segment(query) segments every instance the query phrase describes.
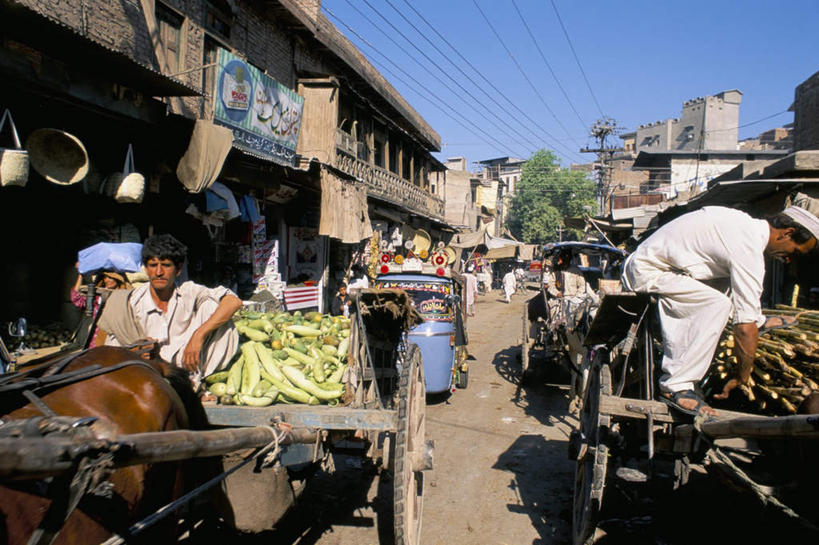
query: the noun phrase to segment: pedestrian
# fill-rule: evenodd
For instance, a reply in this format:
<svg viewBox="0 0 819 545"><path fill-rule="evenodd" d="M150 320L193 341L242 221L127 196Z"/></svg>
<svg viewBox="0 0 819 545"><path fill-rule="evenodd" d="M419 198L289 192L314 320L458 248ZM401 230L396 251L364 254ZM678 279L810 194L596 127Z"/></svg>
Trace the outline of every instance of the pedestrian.
<svg viewBox="0 0 819 545"><path fill-rule="evenodd" d="M478 292L478 284L477 279L474 273L474 266L470 265L467 269L463 276L464 280L467 311L468 316L474 316L475 314L474 305L476 296Z"/></svg>
<svg viewBox="0 0 819 545"><path fill-rule="evenodd" d="M350 298L347 292L347 284L341 284L336 295L331 302L331 314L334 316L342 316L349 317Z"/></svg>
<svg viewBox="0 0 819 545"><path fill-rule="evenodd" d="M819 231L819 217L803 208L792 206L767 220L756 219L741 211L723 207L708 207L685 214L662 227L640 244L625 262L622 281L629 290L657 294L663 346L662 373L659 382L661 400L687 414L715 415L716 411L707 405L695 389L709 368L713 354L728 318L732 317L738 367L736 375L729 379L716 399L725 399L735 387L749 383L760 329L788 326L794 319L777 316L767 318L762 314L760 301L765 273L765 256L788 262L816 248ZM730 281L731 297L707 284L719 280Z"/></svg>
<svg viewBox="0 0 819 545"><path fill-rule="evenodd" d="M509 268L504 276L503 275L502 284L506 303L510 303L511 295L515 294L516 288L516 280L514 272L512 268Z"/></svg>

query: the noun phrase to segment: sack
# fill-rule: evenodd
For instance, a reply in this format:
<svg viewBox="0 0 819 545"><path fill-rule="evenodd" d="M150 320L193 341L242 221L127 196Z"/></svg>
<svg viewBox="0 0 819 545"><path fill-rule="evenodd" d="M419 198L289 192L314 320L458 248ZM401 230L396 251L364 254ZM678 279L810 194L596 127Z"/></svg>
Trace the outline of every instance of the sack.
<svg viewBox="0 0 819 545"><path fill-rule="evenodd" d="M136 272L141 270L142 260L142 243L99 243L78 252L78 270L80 274L103 270L113 270L121 272Z"/></svg>
<svg viewBox="0 0 819 545"><path fill-rule="evenodd" d="M6 109L0 121L0 131L1 133L7 119L8 119L15 147L16 148L6 148L0 147L0 185L5 186L25 186L29 175L29 156L27 151L22 149L17 131L9 110Z"/></svg>
<svg viewBox="0 0 819 545"><path fill-rule="evenodd" d="M233 133L230 129L214 124L207 120L197 119L190 140L188 148L178 163L176 173L178 178L188 191L192 193L198 193L207 188L217 179L233 143Z"/></svg>
<svg viewBox="0 0 819 545"><path fill-rule="evenodd" d="M123 175L122 180L118 187L114 198L117 202L124 203L141 203L143 199L145 190L145 180L143 175L135 172L132 144L129 144L123 169Z"/></svg>

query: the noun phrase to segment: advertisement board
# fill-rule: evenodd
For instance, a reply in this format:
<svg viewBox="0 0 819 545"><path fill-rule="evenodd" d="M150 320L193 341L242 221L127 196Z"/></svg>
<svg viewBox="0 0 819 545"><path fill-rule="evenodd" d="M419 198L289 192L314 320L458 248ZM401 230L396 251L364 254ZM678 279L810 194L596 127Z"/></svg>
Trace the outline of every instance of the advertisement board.
<svg viewBox="0 0 819 545"><path fill-rule="evenodd" d="M234 133L234 146L251 154L288 166L294 166L304 100L301 96L269 77L253 66L224 49L219 48L214 93L214 123L229 127Z"/></svg>

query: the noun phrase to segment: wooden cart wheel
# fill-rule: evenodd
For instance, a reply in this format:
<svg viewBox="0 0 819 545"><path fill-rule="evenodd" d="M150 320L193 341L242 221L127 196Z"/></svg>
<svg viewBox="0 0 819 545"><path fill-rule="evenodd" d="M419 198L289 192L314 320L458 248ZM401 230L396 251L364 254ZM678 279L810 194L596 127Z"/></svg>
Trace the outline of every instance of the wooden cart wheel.
<svg viewBox="0 0 819 545"><path fill-rule="evenodd" d="M592 368L589 375L580 416L580 447L576 463L573 514L573 545L586 545L592 541L603 497L606 475L608 447L602 437L603 433L610 426L610 416L600 413L601 395L611 395L611 378L609 366L605 364L598 368Z"/></svg>
<svg viewBox="0 0 819 545"><path fill-rule="evenodd" d="M525 377L529 367L530 348L528 310L528 305L524 305L522 321L521 352L521 364L522 368L521 375L521 382Z"/></svg>
<svg viewBox="0 0 819 545"><path fill-rule="evenodd" d="M423 500L423 470L425 466L425 417L426 397L425 382L420 349L416 344L409 344L399 380L398 401L398 421L394 444L394 476L393 481L394 505L394 536L396 545L418 545L420 540Z"/></svg>

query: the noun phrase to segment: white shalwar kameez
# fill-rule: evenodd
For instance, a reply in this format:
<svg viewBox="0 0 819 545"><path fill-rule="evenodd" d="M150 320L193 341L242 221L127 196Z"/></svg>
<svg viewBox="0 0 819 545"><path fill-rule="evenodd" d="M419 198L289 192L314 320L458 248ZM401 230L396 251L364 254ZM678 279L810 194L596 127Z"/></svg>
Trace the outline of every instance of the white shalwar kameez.
<svg viewBox="0 0 819 545"><path fill-rule="evenodd" d="M511 296L515 293L516 287L516 279L513 271L510 271L505 274L502 280L503 288L505 296L505 301L509 304Z"/></svg>
<svg viewBox="0 0 819 545"><path fill-rule="evenodd" d="M770 231L767 221L755 219L741 211L722 207L706 207L680 217L662 227L642 243L626 261L622 277L625 286L633 291L658 294L664 353L659 387L666 392L677 392L693 389L706 373L723 329L730 315L734 324L755 322L759 327L765 322L760 303L764 273L764 251L769 239ZM730 280L730 297L707 284L719 280Z"/></svg>

